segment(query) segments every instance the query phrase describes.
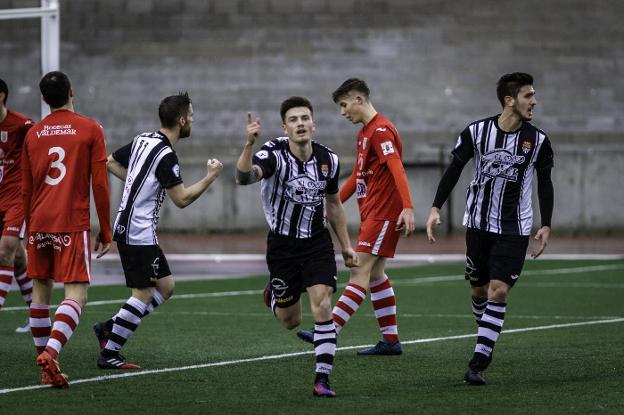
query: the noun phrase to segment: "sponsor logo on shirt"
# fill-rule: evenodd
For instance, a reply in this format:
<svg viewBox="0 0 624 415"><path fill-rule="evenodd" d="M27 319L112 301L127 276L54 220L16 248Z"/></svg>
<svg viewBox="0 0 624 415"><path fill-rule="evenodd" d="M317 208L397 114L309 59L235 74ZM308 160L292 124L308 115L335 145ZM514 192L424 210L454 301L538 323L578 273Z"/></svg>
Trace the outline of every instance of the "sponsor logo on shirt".
<svg viewBox="0 0 624 415"><path fill-rule="evenodd" d="M391 141L387 141L382 143L381 142L381 147L383 154L383 155L387 155L392 154L395 152Z"/></svg>
<svg viewBox="0 0 624 415"><path fill-rule="evenodd" d="M36 132L38 139L45 136L66 135L77 135L77 130L73 129L71 124L66 124L64 125L44 125L43 130Z"/></svg>
<svg viewBox="0 0 624 415"><path fill-rule="evenodd" d="M357 178L359 179L356 179L356 198L362 198L366 197L367 193L367 189L366 182L362 179Z"/></svg>
<svg viewBox="0 0 624 415"><path fill-rule="evenodd" d="M315 206L323 203L324 193L327 183L326 181L316 181L305 175L302 175L297 177L293 178L286 182L285 197L289 201L306 206Z"/></svg>
<svg viewBox="0 0 624 415"><path fill-rule="evenodd" d="M373 245L371 243L364 241L358 241L357 245L359 246L363 246L370 247Z"/></svg>
<svg viewBox="0 0 624 415"><path fill-rule="evenodd" d="M511 154L509 151L497 149L482 155L481 160L482 165L481 170L484 176L490 178L495 178L497 177L516 182L518 177L518 169L512 166L516 164L521 164L525 161L525 157Z"/></svg>
<svg viewBox="0 0 624 415"><path fill-rule="evenodd" d="M180 166L177 164L172 167L172 171L174 175L175 176L179 178L180 176Z"/></svg>

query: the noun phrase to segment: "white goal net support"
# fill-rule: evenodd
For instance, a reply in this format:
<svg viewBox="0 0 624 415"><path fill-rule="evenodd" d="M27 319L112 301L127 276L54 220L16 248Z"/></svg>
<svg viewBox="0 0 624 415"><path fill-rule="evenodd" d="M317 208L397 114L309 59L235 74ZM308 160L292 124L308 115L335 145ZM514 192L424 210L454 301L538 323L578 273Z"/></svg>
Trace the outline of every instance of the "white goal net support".
<svg viewBox="0 0 624 415"><path fill-rule="evenodd" d="M0 9L0 20L11 20L16 19L39 18L41 21L41 76L51 71L58 70L60 65L60 15L59 0L41 0L41 7L8 9ZM49 113L49 108L42 100L41 105L41 119Z"/></svg>

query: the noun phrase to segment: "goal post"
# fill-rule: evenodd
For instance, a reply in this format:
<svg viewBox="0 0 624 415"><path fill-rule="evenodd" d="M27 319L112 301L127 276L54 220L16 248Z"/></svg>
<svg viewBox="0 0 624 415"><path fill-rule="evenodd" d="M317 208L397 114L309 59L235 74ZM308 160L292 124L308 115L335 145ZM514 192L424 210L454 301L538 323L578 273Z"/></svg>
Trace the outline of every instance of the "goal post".
<svg viewBox="0 0 624 415"><path fill-rule="evenodd" d="M0 10L0 20L7 20L33 18L37 18L41 19L41 76L51 71L58 70L60 66L60 15L59 0L41 0L41 7L9 9L4 9ZM49 113L49 107L41 100L41 120Z"/></svg>

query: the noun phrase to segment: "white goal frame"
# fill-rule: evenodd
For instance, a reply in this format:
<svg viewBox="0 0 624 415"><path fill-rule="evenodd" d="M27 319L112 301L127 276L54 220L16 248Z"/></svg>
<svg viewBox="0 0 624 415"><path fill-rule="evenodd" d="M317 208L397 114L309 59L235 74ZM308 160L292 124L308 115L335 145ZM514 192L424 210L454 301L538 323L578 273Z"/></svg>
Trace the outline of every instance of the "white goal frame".
<svg viewBox="0 0 624 415"><path fill-rule="evenodd" d="M60 15L59 0L41 0L41 7L28 8L6 9L0 10L0 20L24 19L29 18L41 18L41 76L51 71L59 70L60 64ZM41 120L50 112L48 106L41 100Z"/></svg>

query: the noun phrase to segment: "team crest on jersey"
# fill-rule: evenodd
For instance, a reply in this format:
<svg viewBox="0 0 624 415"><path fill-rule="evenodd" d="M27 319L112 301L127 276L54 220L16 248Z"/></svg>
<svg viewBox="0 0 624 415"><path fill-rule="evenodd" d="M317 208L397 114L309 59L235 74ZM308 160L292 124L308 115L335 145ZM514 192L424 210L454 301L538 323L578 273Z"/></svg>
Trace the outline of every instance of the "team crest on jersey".
<svg viewBox="0 0 624 415"><path fill-rule="evenodd" d="M383 155L387 155L392 154L395 152L391 141L387 141L382 143L381 142L381 147L383 154Z"/></svg>
<svg viewBox="0 0 624 415"><path fill-rule="evenodd" d="M0 141L3 141L1 142L6 143L8 140L8 131L0 131Z"/></svg>
<svg viewBox="0 0 624 415"><path fill-rule="evenodd" d="M324 177L327 177L329 173L329 166L326 164L322 164L320 167L322 173Z"/></svg>
<svg viewBox="0 0 624 415"><path fill-rule="evenodd" d="M175 177L179 178L180 176L180 166L177 164L173 166L172 171Z"/></svg>
<svg viewBox="0 0 624 415"><path fill-rule="evenodd" d="M267 159L269 155L269 153L265 150L261 150L256 153L256 157L258 157L260 159Z"/></svg>
<svg viewBox="0 0 624 415"><path fill-rule="evenodd" d="M531 150L532 149L532 145L531 141L527 140L524 140L522 144L522 150L524 154L528 154Z"/></svg>

